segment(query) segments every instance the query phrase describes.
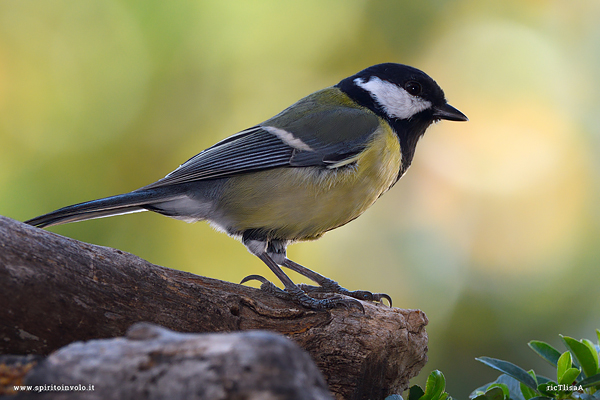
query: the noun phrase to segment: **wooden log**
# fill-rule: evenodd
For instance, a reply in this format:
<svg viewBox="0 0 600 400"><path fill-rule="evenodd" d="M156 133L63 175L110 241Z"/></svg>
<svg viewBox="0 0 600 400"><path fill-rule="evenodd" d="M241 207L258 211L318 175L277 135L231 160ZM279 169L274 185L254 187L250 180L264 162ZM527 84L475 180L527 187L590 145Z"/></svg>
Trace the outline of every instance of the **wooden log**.
<svg viewBox="0 0 600 400"><path fill-rule="evenodd" d="M364 302L365 314L354 310L338 309L323 311L308 310L253 288L203 277L154 265L138 257L115 249L83 243L0 216L0 354L47 354L74 341L122 336L134 322L147 321L181 332L226 332L256 329L275 331L285 335L307 350L325 377L331 391L340 399L381 398L406 389L409 379L417 375L427 359L426 315L418 310L405 310Z"/></svg>
<svg viewBox="0 0 600 400"><path fill-rule="evenodd" d="M332 400L324 378L308 354L293 342L278 334L264 331L251 331L228 333L177 333L149 323L137 323L131 327L124 338L99 339L86 342L75 342L53 353L28 374L23 386L28 390L20 393L24 398L61 400L99 400L108 399L135 400L144 398L178 400L191 399L203 400L224 399L319 400Z"/></svg>

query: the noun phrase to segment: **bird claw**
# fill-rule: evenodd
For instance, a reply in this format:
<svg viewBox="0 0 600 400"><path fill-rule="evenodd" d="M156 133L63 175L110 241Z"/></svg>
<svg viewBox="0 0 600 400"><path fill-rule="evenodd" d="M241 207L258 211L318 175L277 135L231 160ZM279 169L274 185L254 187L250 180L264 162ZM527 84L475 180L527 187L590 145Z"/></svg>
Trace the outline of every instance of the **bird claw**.
<svg viewBox="0 0 600 400"><path fill-rule="evenodd" d="M342 298L338 299L328 299L335 302L335 307L340 306L345 308L349 310L354 307L364 314L365 312L364 306L359 301L352 299L345 299Z"/></svg>
<svg viewBox="0 0 600 400"><path fill-rule="evenodd" d="M392 307L392 300L390 296L384 293L374 293L367 291L352 291L346 294L348 296L367 301L379 302L380 304L384 304L383 299L386 299L388 302L390 307Z"/></svg>
<svg viewBox="0 0 600 400"><path fill-rule="evenodd" d="M267 279L259 275L249 275L242 279L243 280L239 283L242 284L243 284L249 281L254 280L260 281L263 284L268 282L270 283Z"/></svg>
<svg viewBox="0 0 600 400"><path fill-rule="evenodd" d="M374 293L373 296L374 300L372 301L376 301L380 303L380 304L384 304L383 299L385 299L388 301L390 309L392 306L392 300L390 296L384 293Z"/></svg>
<svg viewBox="0 0 600 400"><path fill-rule="evenodd" d="M249 281L254 280L261 282L260 289L279 298L287 300L291 300L293 298L287 292L281 289L265 278L259 275L249 275L243 279L240 283L241 284L245 283Z"/></svg>

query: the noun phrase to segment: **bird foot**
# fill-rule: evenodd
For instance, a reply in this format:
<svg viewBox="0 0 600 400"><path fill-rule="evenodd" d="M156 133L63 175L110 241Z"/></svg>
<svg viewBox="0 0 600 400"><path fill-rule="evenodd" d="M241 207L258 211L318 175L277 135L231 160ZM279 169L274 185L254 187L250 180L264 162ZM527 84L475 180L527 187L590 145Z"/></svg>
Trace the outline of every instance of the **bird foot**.
<svg viewBox="0 0 600 400"><path fill-rule="evenodd" d="M328 279L327 281L322 282L320 286L315 286L303 284L299 284L298 287L308 294L317 293L333 293L340 294L361 300L378 302L383 304L383 299L387 300L391 308L392 306L392 300L390 296L384 293L374 293L362 290L350 291L342 287L336 282Z"/></svg>
<svg viewBox="0 0 600 400"><path fill-rule="evenodd" d="M261 282L260 289L279 298L292 301L307 308L315 310L322 310L343 307L347 309L355 308L364 313L364 306L357 300L338 297L327 298L323 299L318 299L308 296L303 289L297 286L291 287L284 290L279 288L265 278L259 275L250 275L241 280L240 285L253 279ZM335 293L331 291L320 290L314 293ZM309 286L307 285L299 285L302 286Z"/></svg>

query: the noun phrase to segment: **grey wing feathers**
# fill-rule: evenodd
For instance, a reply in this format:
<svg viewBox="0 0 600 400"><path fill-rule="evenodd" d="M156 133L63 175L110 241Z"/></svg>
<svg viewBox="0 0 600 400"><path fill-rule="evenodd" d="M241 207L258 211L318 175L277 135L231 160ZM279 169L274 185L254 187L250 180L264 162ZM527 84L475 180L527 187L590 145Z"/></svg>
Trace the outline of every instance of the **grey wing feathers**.
<svg viewBox="0 0 600 400"><path fill-rule="evenodd" d="M241 173L279 167L290 166L290 160L293 154L294 150L275 136L259 127L254 127L227 138L193 157L162 179L143 188L146 189L200 180L226 177Z"/></svg>
<svg viewBox="0 0 600 400"><path fill-rule="evenodd" d="M318 166L328 168L337 168L352 162L354 157L365 148L369 138L378 127L378 118L373 114L350 108L334 106L323 109L319 112L305 113L302 117L289 120L286 111L262 124L238 133L223 140L193 157L162 179L138 190L155 188L203 180L228 177L243 173L281 167L305 167ZM284 139L269 131L268 127L274 127L285 132ZM309 151L292 145L295 139L308 144ZM286 136L291 134L291 139Z"/></svg>

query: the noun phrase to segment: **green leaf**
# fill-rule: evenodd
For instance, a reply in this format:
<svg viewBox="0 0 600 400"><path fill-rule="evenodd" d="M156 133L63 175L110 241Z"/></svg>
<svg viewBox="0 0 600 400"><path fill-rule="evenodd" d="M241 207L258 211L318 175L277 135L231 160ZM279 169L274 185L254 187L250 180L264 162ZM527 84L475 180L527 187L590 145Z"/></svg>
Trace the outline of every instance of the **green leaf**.
<svg viewBox="0 0 600 400"><path fill-rule="evenodd" d="M596 329L596 332L598 340L599 346L600 344L600 329Z"/></svg>
<svg viewBox="0 0 600 400"><path fill-rule="evenodd" d="M532 369L526 372L533 378L536 383L537 386L539 383L536 375L534 370Z"/></svg>
<svg viewBox="0 0 600 400"><path fill-rule="evenodd" d="M521 383L514 378L510 376L505 374L501 374L496 381L498 383L502 383L506 385L509 390L511 400L525 400L521 393L520 388Z"/></svg>
<svg viewBox="0 0 600 400"><path fill-rule="evenodd" d="M558 383L561 384L570 385L574 382L581 371L577 368L569 368L560 378Z"/></svg>
<svg viewBox="0 0 600 400"><path fill-rule="evenodd" d="M504 398L508 399L509 397L510 399L510 391L507 385L503 383L493 383L487 388L486 392L493 388L499 388L502 390Z"/></svg>
<svg viewBox="0 0 600 400"><path fill-rule="evenodd" d="M557 364L557 382L561 383L561 380L566 370L572 367L572 360L571 355L569 351L565 351L559 358Z"/></svg>
<svg viewBox="0 0 600 400"><path fill-rule="evenodd" d="M596 386L600 386L600 373L597 374L589 377L577 382L578 385L582 385L585 388ZM600 391L596 392L600 394ZM597 388L600 389L600 387Z"/></svg>
<svg viewBox="0 0 600 400"><path fill-rule="evenodd" d="M417 385L412 385L414 386L410 387L408 396L408 400L419 400L424 394L422 388Z"/></svg>
<svg viewBox="0 0 600 400"><path fill-rule="evenodd" d="M476 397L480 395L485 395L485 391L493 385L499 383L502 388L506 387L510 395L510 400L525 400L521 393L519 388L520 382L512 377L505 374L501 374L494 382L491 382L476 389L469 395L469 399L472 400Z"/></svg>
<svg viewBox="0 0 600 400"><path fill-rule="evenodd" d="M537 390L537 385L534 379L523 369L509 362L501 360L488 357L480 357L475 359L493 368L505 373L510 376L523 383L532 389Z"/></svg>
<svg viewBox="0 0 600 400"><path fill-rule="evenodd" d="M525 399L525 400L529 400L534 397L535 397L537 393L538 392L530 388L522 383L520 383L520 389L522 394Z"/></svg>
<svg viewBox="0 0 600 400"><path fill-rule="evenodd" d="M588 347L593 358L594 358L594 362L596 367L596 373L600 372L600 370L598 370L599 366L599 356L595 346L590 340L586 339L582 339L581 342Z"/></svg>
<svg viewBox="0 0 600 400"><path fill-rule="evenodd" d="M505 398L504 392L502 388L497 386L493 386L495 387L488 388L488 389L485 394L486 398L490 400L504 400Z"/></svg>
<svg viewBox="0 0 600 400"><path fill-rule="evenodd" d="M475 390L469 395L469 399L472 400L477 397L485 394L484 391L481 390L481 388L479 388ZM484 386L486 386L485 384Z"/></svg>
<svg viewBox="0 0 600 400"><path fill-rule="evenodd" d="M421 400L437 400L444 391L445 387L445 378L443 374L438 370L433 370L430 374L427 379L426 383L425 394L421 398Z"/></svg>
<svg viewBox="0 0 600 400"><path fill-rule="evenodd" d="M538 355L551 364L556 367L557 366L557 362L560 356L560 352L550 345L542 341L534 341L529 341L528 345L531 349L537 353Z"/></svg>
<svg viewBox="0 0 600 400"><path fill-rule="evenodd" d="M444 392L445 386L445 376L438 370L436 370L431 372L427 379L425 391L416 384L409 389L408 400L445 400L448 398L448 394Z"/></svg>
<svg viewBox="0 0 600 400"><path fill-rule="evenodd" d="M570 337L559 335L569 349L573 354L581 367L585 375L589 377L597 373L598 368L597 357L595 359L588 346L577 340Z"/></svg>

